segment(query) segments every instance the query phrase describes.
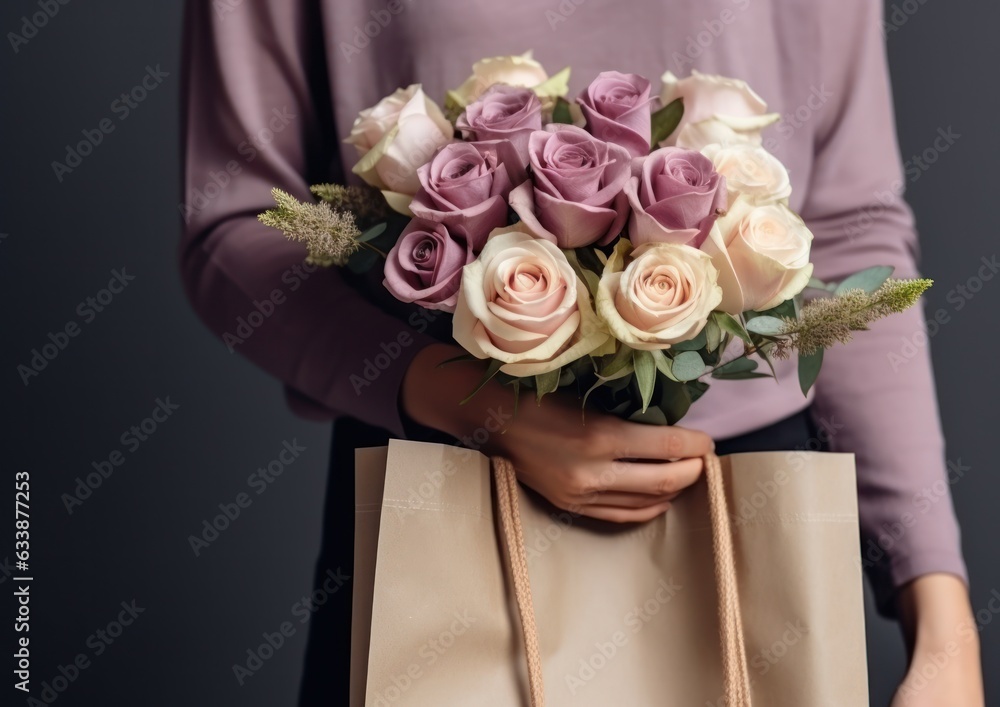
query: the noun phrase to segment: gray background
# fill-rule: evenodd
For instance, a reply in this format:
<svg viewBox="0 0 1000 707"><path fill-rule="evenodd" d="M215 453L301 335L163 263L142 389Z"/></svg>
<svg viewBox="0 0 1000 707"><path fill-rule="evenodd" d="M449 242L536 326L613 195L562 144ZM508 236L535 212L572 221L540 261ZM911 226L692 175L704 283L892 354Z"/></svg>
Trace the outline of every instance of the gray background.
<svg viewBox="0 0 1000 707"><path fill-rule="evenodd" d="M292 615L292 606L308 592L318 543L329 440L329 426L297 420L285 410L279 385L227 350L199 324L182 295L175 263L180 201L177 157L180 3L69 2L15 53L6 41L0 49L4 103L0 283L3 293L3 527L8 528L14 471L29 470L32 476L33 685L49 682L82 651L92 661L56 700L58 705L292 705L305 646L306 627L296 623L297 633L241 688L231 667ZM924 271L938 282L927 299L930 313L944 307L951 319L932 343L950 456L972 469L953 487L973 582L973 603L980 612L985 664L996 667L1000 651L1000 625L986 605L1000 584L995 548L999 527L993 501L1000 488L993 464L998 382L994 359L1000 284L990 282L958 311L947 293L974 276L983 256L994 256L998 103L993 74L1000 61L994 37L1000 6L968 0L910 0L898 3L904 21L888 37L903 153L908 157L930 146L939 128L951 128L962 137L908 188L923 233ZM247 477L294 439L307 450L197 558L186 539L247 487ZM77 304L103 288L117 267L136 278L26 387L15 369L76 314ZM885 705L905 666L902 646L894 625L869 617L873 705ZM105 117L116 127L61 183L50 165ZM92 466L118 449L126 461L69 514L62 498ZM168 396L179 408L135 451L127 450L120 436ZM157 65L170 75L123 119L111 103ZM117 617L123 600L145 611L96 657L92 635ZM0 29L20 32L23 17L39 10L35 1L12 0L0 12ZM8 655L11 580L1 571L3 654ZM1000 675L987 669L989 704L1000 705ZM8 535L0 543L0 562L11 553Z"/></svg>

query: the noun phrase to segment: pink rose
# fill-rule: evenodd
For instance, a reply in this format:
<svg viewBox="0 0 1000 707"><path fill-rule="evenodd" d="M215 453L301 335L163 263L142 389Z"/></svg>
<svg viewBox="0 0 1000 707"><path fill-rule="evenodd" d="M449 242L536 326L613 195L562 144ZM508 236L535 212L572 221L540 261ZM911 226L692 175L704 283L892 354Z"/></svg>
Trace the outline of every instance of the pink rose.
<svg viewBox="0 0 1000 707"><path fill-rule="evenodd" d="M480 256L463 269L462 283L453 321L453 336L462 347L478 358L490 358L504 362L500 370L514 376L532 376L556 370L605 346L611 336L594 312L586 285L578 278L564 253L554 244L520 231L519 224L493 232Z"/></svg>
<svg viewBox="0 0 1000 707"><path fill-rule="evenodd" d="M513 187L527 178L515 148L508 140L466 143L452 143L441 148L431 161L417 170L421 186L409 207L416 217L444 224L451 233L464 236L478 253L491 231L507 224L507 199Z"/></svg>
<svg viewBox="0 0 1000 707"><path fill-rule="evenodd" d="M404 230L394 247L389 252L384 271L384 285L399 301L416 303L424 308L454 312L461 281L462 268L476 258L465 238L454 238L442 224L413 219Z"/></svg>
<svg viewBox="0 0 1000 707"><path fill-rule="evenodd" d="M527 164L528 135L542 127L542 105L536 94L531 89L500 85L495 85L467 107L465 112L458 118L456 125L466 139L481 141L507 139L514 145L522 159L522 164Z"/></svg>
<svg viewBox="0 0 1000 707"><path fill-rule="evenodd" d="M650 151L651 125L651 113L650 82L641 76L610 71L601 73L580 96L579 101L589 132L599 139L625 147L633 157L646 156Z"/></svg>
<svg viewBox="0 0 1000 707"><path fill-rule="evenodd" d="M598 242L603 245L620 234L628 216L628 203L622 189L630 177L630 155L625 148L599 140L580 128L567 125L549 125L546 131L536 131L530 137L528 150L533 179L517 187L510 195L510 207L519 215L525 228L536 236L558 244L561 248L577 248Z"/></svg>
<svg viewBox="0 0 1000 707"><path fill-rule="evenodd" d="M657 149L643 160L638 175L631 178L624 189L632 208L632 216L629 223L630 240L637 246L648 242L665 242L691 245L697 248L704 242L719 212L726 207L727 195L725 178L716 171L711 160L697 152L675 147Z"/></svg>

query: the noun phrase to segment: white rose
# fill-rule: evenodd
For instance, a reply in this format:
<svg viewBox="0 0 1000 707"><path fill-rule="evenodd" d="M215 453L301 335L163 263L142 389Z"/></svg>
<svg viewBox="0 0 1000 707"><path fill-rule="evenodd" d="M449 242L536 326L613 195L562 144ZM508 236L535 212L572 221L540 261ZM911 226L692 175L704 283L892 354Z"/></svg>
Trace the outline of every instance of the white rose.
<svg viewBox="0 0 1000 707"><path fill-rule="evenodd" d="M464 108L477 99L490 87L497 84L533 89L538 96L544 100L567 95L568 89L569 68L565 69L550 78L541 64L532 58L532 51L520 55L495 57L481 60L474 64L472 75L458 88L448 92L449 102L458 108Z"/></svg>
<svg viewBox="0 0 1000 707"><path fill-rule="evenodd" d="M424 94L419 83L400 89L374 106L361 112L345 142L355 145L361 158L352 171L373 186L381 189L391 207L409 216L408 205L410 200L420 187L417 169L430 160L436 150L453 139L454 129L437 105Z"/></svg>
<svg viewBox="0 0 1000 707"><path fill-rule="evenodd" d="M714 164L717 172L725 176L729 198L727 203L734 203L737 197L742 195L758 205L780 201L786 202L791 192L791 186L787 170L781 162L761 146L748 143L739 143L728 146L713 144L701 150Z"/></svg>
<svg viewBox="0 0 1000 707"><path fill-rule="evenodd" d="M632 348L645 350L668 349L670 345L693 339L703 329L710 314L721 301L722 292L717 283L718 274L709 256L691 246L668 243L648 243L632 251L630 263L623 269L628 242L622 239L609 259L601 278L597 298L597 313L605 321L614 337Z"/></svg>
<svg viewBox="0 0 1000 707"><path fill-rule="evenodd" d="M809 261L813 235L801 219L783 203L756 205L741 197L731 204L728 213L718 219L702 249L711 256L718 271L724 298L719 309L735 315L745 311L764 311L792 298L806 288L814 267Z"/></svg>
<svg viewBox="0 0 1000 707"><path fill-rule="evenodd" d="M670 137L661 142L661 146L672 145L699 150L712 143L727 145L736 142L750 141L757 144L761 143L761 130L780 119L779 114L767 113L767 105L744 81L695 71L687 78L679 79L668 70L662 77L661 101L664 106L678 98L683 99L684 114L680 123Z"/></svg>
<svg viewBox="0 0 1000 707"><path fill-rule="evenodd" d="M593 311L587 287L579 280L563 252L554 243L534 238L513 226L493 231L478 258L464 267L453 323L453 336L458 343L477 358L490 358L505 362L500 370L510 375L524 377L550 372L593 352L610 341L610 336Z"/></svg>

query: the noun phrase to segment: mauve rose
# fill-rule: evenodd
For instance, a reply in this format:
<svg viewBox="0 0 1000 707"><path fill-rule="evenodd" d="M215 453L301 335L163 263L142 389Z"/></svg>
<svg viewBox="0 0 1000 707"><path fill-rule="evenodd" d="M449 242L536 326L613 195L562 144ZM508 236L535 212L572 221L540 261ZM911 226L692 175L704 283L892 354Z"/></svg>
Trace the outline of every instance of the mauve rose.
<svg viewBox="0 0 1000 707"><path fill-rule="evenodd" d="M418 174L421 186L409 207L416 217L444 224L451 233L465 236L477 253L482 248L491 231L507 224L507 199L513 187L527 179L515 148L508 140L482 142L454 143L444 146L429 163L419 169Z"/></svg>
<svg viewBox="0 0 1000 707"><path fill-rule="evenodd" d="M528 139L531 132L542 129L542 105L536 94L531 89L501 85L495 85L467 107L465 112L458 118L456 125L466 139L478 141L508 139L517 149L523 164L527 164Z"/></svg>
<svg viewBox="0 0 1000 707"><path fill-rule="evenodd" d="M533 179L522 184L510 193L510 206L520 217L523 225L536 236L556 243L562 248L577 248L595 243L606 244L621 233L628 215L628 202L622 190L631 175L631 158L626 148L599 140L580 128L567 125L549 125L546 130L532 133L528 149Z"/></svg>
<svg viewBox="0 0 1000 707"><path fill-rule="evenodd" d="M450 312L454 311L461 282L462 268L476 258L465 238L452 236L443 224L413 219L407 226L388 255L384 270L384 285L399 301L415 303L425 308Z"/></svg>
<svg viewBox="0 0 1000 707"><path fill-rule="evenodd" d="M651 114L650 82L641 76L611 71L601 73L580 96L578 100L590 133L599 139L625 147L633 157L645 156L650 152Z"/></svg>
<svg viewBox="0 0 1000 707"><path fill-rule="evenodd" d="M632 216L629 223L630 239L636 246L651 242L665 242L691 245L697 248L704 242L720 210L724 210L727 203L726 179L716 171L711 160L697 152L675 147L657 149L643 160L636 170L638 174L630 179L624 189L632 208Z"/></svg>

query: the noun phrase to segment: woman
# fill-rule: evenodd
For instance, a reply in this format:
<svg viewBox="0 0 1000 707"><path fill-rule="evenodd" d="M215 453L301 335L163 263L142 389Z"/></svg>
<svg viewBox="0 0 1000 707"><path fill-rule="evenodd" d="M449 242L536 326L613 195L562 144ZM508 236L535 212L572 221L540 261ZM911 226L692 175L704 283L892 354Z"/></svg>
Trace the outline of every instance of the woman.
<svg viewBox="0 0 1000 707"><path fill-rule="evenodd" d="M303 269L303 251L254 219L271 204L269 189L277 184L304 199L310 182L342 181L357 154L340 146L357 113L399 87L418 82L435 98L462 82L475 59L535 49L535 57L554 70L572 64L574 92L602 70L613 69L657 77L666 69L685 76L693 69L745 79L784 119L766 135L767 147L788 166L793 184L792 205L813 230L816 277L833 280L872 264L891 264L903 278L916 274L916 242L910 211L897 193L903 182L895 138L878 6L870 0L658 0L507 0L502 3L396 0L222 0L189 2L186 25L185 184L183 266L190 297L207 324L227 343L285 383L292 406L307 417L341 417L335 430L324 548L316 577L351 565L352 449L384 441L387 433L469 437L491 416L513 407L509 389L490 384L466 406L456 404L482 373L475 363L436 368L456 350L429 337L425 320L400 321L374 306L345 283L341 272ZM701 472L700 457L718 443L717 451L816 447L819 442L857 455L864 561L883 612L901 621L912 661L896 703L926 707L975 707L983 704L976 632L958 630L971 616L951 499L916 505L915 496L945 477L942 441L927 350L901 364L890 357L900 342L924 327L917 309L879 323L850 346L829 351L813 398L800 395L794 370L782 366L777 387L772 381L716 382L680 428L654 428L592 415L582 429L576 401L551 397L541 408L524 404L504 435L492 435L483 448L512 458L521 480L560 507L581 506L584 514L614 522L636 522L659 515ZM346 701L348 600L314 618L303 703ZM628 465L609 486L600 482L602 473L623 456L662 461ZM258 310L257 328L237 330L237 320ZM924 685L924 669L937 661L937 677Z"/></svg>

